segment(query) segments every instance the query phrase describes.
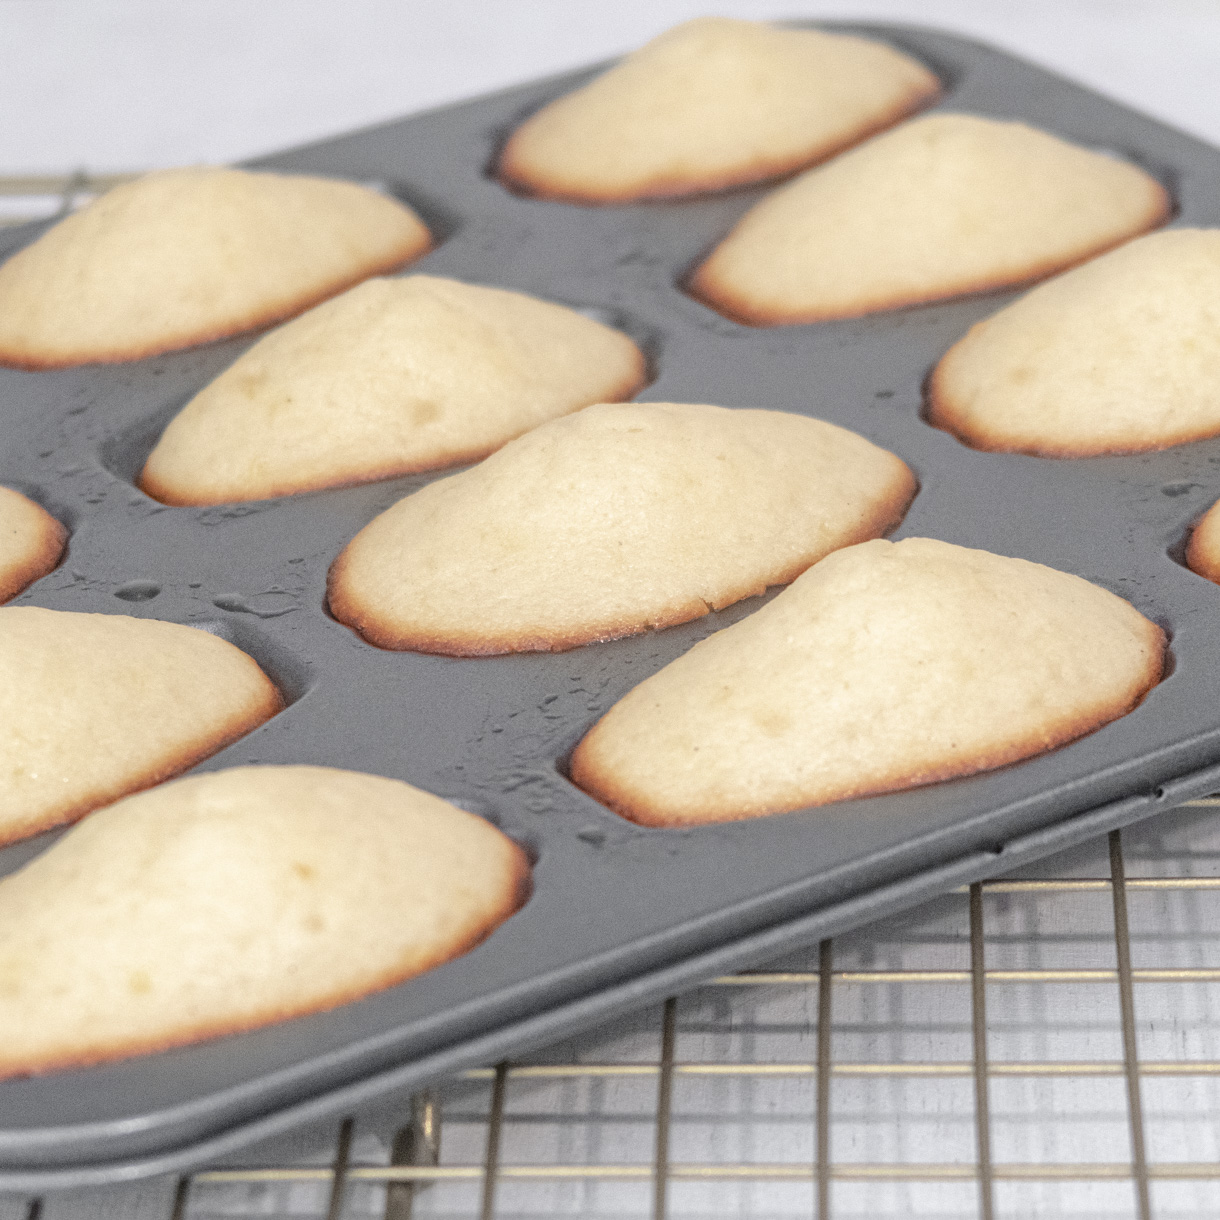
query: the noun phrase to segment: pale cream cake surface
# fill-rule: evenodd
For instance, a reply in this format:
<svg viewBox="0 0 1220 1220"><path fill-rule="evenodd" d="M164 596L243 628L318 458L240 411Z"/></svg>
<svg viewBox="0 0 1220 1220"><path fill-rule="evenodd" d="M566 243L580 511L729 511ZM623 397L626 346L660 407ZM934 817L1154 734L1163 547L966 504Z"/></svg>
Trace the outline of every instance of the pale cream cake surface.
<svg viewBox="0 0 1220 1220"><path fill-rule="evenodd" d="M147 459L139 484L157 499L174 504L204 504L271 497L415 472L477 459L543 421L597 402L630 397L646 382L645 356L627 335L570 309L525 294L423 275L371 279L269 333L194 398L170 424Z"/></svg>
<svg viewBox="0 0 1220 1220"><path fill-rule="evenodd" d="M977 323L939 362L929 383L929 420L973 447L1068 458L1159 449L1220 434L1220 230L1174 229L1141 237L1038 287L989 318Z"/></svg>
<svg viewBox="0 0 1220 1220"><path fill-rule="evenodd" d="M703 192L773 177L808 165L893 123L934 98L941 90L937 77L921 63L880 41L719 17L701 17L667 31L583 87L546 105L513 132L499 160L498 173L508 184L538 195L578 202L609 203Z"/></svg>
<svg viewBox="0 0 1220 1220"><path fill-rule="evenodd" d="M31 583L50 572L60 560L67 540L67 530L60 522L40 506L14 489L0 486L0 603L11 599Z"/></svg>
<svg viewBox="0 0 1220 1220"><path fill-rule="evenodd" d="M279 691L250 656L208 631L157 620L118 615L69 612L25 606L0 608L0 845L79 818L92 809L186 769L267 720L284 706Z"/></svg>
<svg viewBox="0 0 1220 1220"><path fill-rule="evenodd" d="M645 825L680 826L749 818L934 782L1012 763L1069 742L1131 711L1163 675L1166 642L1164 632L1123 599L1078 577L1036 564L920 537L893 543L875 539L824 558L760 611L702 641L620 699L577 746L570 764L573 782L622 815Z"/></svg>
<svg viewBox="0 0 1220 1220"><path fill-rule="evenodd" d="M430 232L411 208L368 187L342 180L211 167L160 170L112 189L0 263L0 363L31 369L132 360L229 336L289 317L369 276L405 265L431 248Z"/></svg>
<svg viewBox="0 0 1220 1220"><path fill-rule="evenodd" d="M1164 222L1171 202L1162 184L1133 164L1070 143L1022 123L945 113L912 120L798 177L754 205L697 270L688 285L693 294L729 317L759 326L805 323L849 317L1008 286L1052 274Z"/></svg>
<svg viewBox="0 0 1220 1220"><path fill-rule="evenodd" d="M526 901L531 865L520 847L484 820L396 779L311 766L245 767L183 779L119 801L93 814L21 870L0 880L0 1077L43 1072L172 1047L333 1007L420 974L470 950Z"/></svg>
<svg viewBox="0 0 1220 1220"><path fill-rule="evenodd" d="M329 604L333 614L377 646L465 655L566 648L683 622L790 580L830 550L885 533L901 520L917 488L913 474L899 458L846 429L801 415L690 404L599 404L534 429L469 471L428 485L375 518L341 553L329 574Z"/></svg>

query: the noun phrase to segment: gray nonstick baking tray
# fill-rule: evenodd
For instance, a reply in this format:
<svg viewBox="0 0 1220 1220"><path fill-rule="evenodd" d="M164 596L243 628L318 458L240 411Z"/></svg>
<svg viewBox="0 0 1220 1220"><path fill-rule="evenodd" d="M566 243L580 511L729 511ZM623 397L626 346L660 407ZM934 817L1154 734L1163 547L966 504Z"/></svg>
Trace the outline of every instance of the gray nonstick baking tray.
<svg viewBox="0 0 1220 1220"><path fill-rule="evenodd" d="M613 319L647 344L655 378L641 397L806 412L850 427L902 456L917 473L922 488L897 536L925 535L1034 560L1087 577L1126 597L1172 633L1173 671L1134 713L1065 748L1002 770L924 788L761 820L687 830L646 830L623 821L573 787L563 775L566 753L613 700L706 635L758 609L758 598L678 628L559 654L465 660L376 650L325 614L324 587L328 563L368 519L433 476L416 477L274 501L199 509L161 507L131 483L158 432L186 400L253 342L249 336L134 364L40 373L0 370L0 480L39 499L72 529L68 557L15 603L146 616L211 628L253 654L287 693L285 711L199 768L304 761L399 776L487 816L537 854L533 900L477 950L422 977L354 1004L240 1036L114 1065L0 1083L0 1189L19 1191L107 1182L195 1166L463 1067L497 1060L699 981L912 905L938 891L1003 870L1220 786L1220 589L1181 567L1180 550L1190 522L1220 494L1220 438L1141 456L1062 461L973 451L921 420L922 383L934 362L972 324L1013 297L997 294L850 321L762 331L734 324L682 294L682 274L764 191L760 187L693 201L589 209L511 195L487 174L498 142L525 113L588 78L591 69L265 159L258 166L376 181L419 208L442 240L414 269L533 292ZM888 40L930 64L946 81L940 108L1023 119L1085 145L1114 150L1153 171L1176 197L1175 224L1220 224L1220 152L1005 54L949 35L901 26L838 26ZM51 834L0 852L0 872L10 872L50 843ZM0 238L3 254L42 231L31 225Z"/></svg>

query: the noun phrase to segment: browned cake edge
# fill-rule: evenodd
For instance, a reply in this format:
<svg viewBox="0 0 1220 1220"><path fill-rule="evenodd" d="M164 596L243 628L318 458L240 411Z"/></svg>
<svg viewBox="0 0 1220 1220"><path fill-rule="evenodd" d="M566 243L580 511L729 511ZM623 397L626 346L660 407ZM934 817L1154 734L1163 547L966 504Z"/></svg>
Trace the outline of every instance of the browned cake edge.
<svg viewBox="0 0 1220 1220"><path fill-rule="evenodd" d="M597 757L598 731L606 717L602 717L578 744L571 757L568 773L573 783L602 804L627 820L649 827L674 828L763 817L845 800L903 790L999 768L1069 744L1132 712L1165 675L1168 641L1163 630L1146 619L1151 656L1135 697L1063 724L1055 731L1023 737L939 767L926 767L885 783L859 783L831 793L811 793L788 802L744 808L729 804L713 805L694 818L662 808L644 793L629 791Z"/></svg>
<svg viewBox="0 0 1220 1220"><path fill-rule="evenodd" d="M1116 236L1112 234L1099 241L1081 244L1071 252L1031 263L1019 271L1008 275L961 280L932 292L898 293L864 299L850 306L802 310L788 310L760 305L731 286L722 283L710 266L715 249L695 270L682 287L688 295L725 317L740 324L759 328L809 324L848 319L915 306L945 302L965 297L1027 286L1083 263L1165 223L1173 215L1173 202L1161 185L1150 179L1155 188L1154 199L1143 216Z"/></svg>
<svg viewBox="0 0 1220 1220"><path fill-rule="evenodd" d="M0 605L16 596L32 583L51 572L62 559L69 536L67 528L58 520L35 503L41 515L40 521L41 531L34 550L17 563L0 571Z"/></svg>
<svg viewBox="0 0 1220 1220"><path fill-rule="evenodd" d="M454 450L433 460L389 463L369 469L358 477L331 480L325 479L282 481L269 490L248 498L259 500L347 487L477 462L495 452L517 437L513 436L491 445L474 446L466 450ZM174 487L148 473L145 467L135 481L135 485L143 492L159 502L176 507L203 506L239 502L230 496L206 496L180 495ZM573 404L565 413L570 414L599 402L623 402L632 398L649 383L647 361L643 352L633 343L636 358L635 367L629 377L588 399ZM526 428L518 436L532 429Z"/></svg>
<svg viewBox="0 0 1220 1220"><path fill-rule="evenodd" d="M952 379L951 359L961 346L966 344L977 327L985 325L986 321L977 324L941 358L927 379L924 418L929 424L953 436L964 445L979 451L1018 453L1055 459L1076 459L1100 456L1113 456L1158 451L1220 435L1220 421L1212 425L1177 429L1172 436L1162 436L1134 445L1099 442L1059 443L1048 441L1037 443L1016 443L984 427L972 424L965 416L961 403L954 395L949 384Z"/></svg>
<svg viewBox="0 0 1220 1220"><path fill-rule="evenodd" d="M327 576L327 606L331 615L371 644L387 650L414 651L462 657L484 657L516 652L558 652L673 626L693 620L747 598L763 594L769 586L788 584L831 551L885 535L901 523L918 491L918 482L904 462L895 472L890 489L879 496L857 528L827 550L811 551L783 569L762 573L750 580L741 582L712 604L696 596L654 608L652 612L627 619L594 618L563 631L530 628L494 635L483 633L414 631L380 623L375 612L346 590L344 582L347 548L338 555Z"/></svg>
<svg viewBox="0 0 1220 1220"><path fill-rule="evenodd" d="M441 950L425 964L391 969L363 985L320 995L310 1003L265 1009L242 1020L202 1023L168 1031L163 1037L118 1039L95 1046L34 1059L7 1058L0 1047L0 1079L44 1074L158 1052L247 1031L305 1015L326 1011L355 1001L413 978L472 951L502 923L527 904L533 890L532 869L527 853L514 840L507 840L514 849L510 873L506 875L501 904L494 912L470 928L468 937L446 950Z"/></svg>
<svg viewBox="0 0 1220 1220"><path fill-rule="evenodd" d="M155 786L178 775L236 741L281 711L286 705L282 694L248 654L243 654L264 678L265 686L261 696L251 706L237 711L209 734L171 755L150 761L146 768L78 800L47 810L18 825L0 826L0 847L56 827L76 822L94 810L124 797Z"/></svg>
<svg viewBox="0 0 1220 1220"><path fill-rule="evenodd" d="M940 80L928 69L928 81L914 86L886 112L860 124L847 135L810 145L805 151L785 157L767 158L757 157L731 171L654 179L647 186L616 189L584 188L561 181L557 176L534 172L518 162L517 135L532 121L528 118L507 140L494 166L493 175L508 191L529 197L579 205L610 206L718 192L779 179L819 163L892 126L938 99L944 91Z"/></svg>
<svg viewBox="0 0 1220 1220"><path fill-rule="evenodd" d="M218 326L188 332L169 339L138 346L92 349L83 348L71 355L48 355L26 348L0 346L0 365L26 371L43 371L86 364L103 364L132 362L168 352L198 346L234 336L247 331L264 328L286 320L370 277L402 269L433 249L432 235L425 228L421 234L403 242L389 255L366 263L289 302L254 311Z"/></svg>

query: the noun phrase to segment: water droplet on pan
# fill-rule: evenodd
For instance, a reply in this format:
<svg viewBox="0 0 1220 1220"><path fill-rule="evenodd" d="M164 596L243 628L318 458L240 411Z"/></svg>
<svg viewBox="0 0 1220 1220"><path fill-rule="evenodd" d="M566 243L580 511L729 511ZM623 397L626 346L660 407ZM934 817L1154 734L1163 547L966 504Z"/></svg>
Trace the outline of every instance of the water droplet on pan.
<svg viewBox="0 0 1220 1220"><path fill-rule="evenodd" d="M1169 497L1177 497L1186 494L1200 486L1199 484L1188 481L1168 483L1162 486L1162 493Z"/></svg>
<svg viewBox="0 0 1220 1220"><path fill-rule="evenodd" d="M288 595L281 593L267 592L249 597L236 593L219 595L212 599L216 607L229 612L250 614L263 619L275 618L298 609L296 602Z"/></svg>
<svg viewBox="0 0 1220 1220"><path fill-rule="evenodd" d="M134 580L125 583L114 590L114 596L122 600L130 602L142 602L151 600L157 597L161 591L161 585L148 580Z"/></svg>

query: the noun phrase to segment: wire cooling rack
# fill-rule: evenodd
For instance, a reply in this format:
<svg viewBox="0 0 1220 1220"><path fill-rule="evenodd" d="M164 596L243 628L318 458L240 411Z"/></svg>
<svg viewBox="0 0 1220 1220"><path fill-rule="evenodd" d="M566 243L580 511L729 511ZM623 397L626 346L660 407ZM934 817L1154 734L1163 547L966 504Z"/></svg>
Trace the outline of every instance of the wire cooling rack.
<svg viewBox="0 0 1220 1220"><path fill-rule="evenodd" d="M1208 798L1015 875L974 886L761 970L728 977L530 1059L468 1072L436 1089L190 1177L83 1195L0 1200L0 1220L217 1220L244 1217L413 1220L746 1220L843 1220L1176 1219L1220 1216L1220 798ZM124 176L0 179L0 223L62 214Z"/></svg>
<svg viewBox="0 0 1220 1220"><path fill-rule="evenodd" d="M0 1204L0 1220L217 1220L241 1217L414 1220L734 1220L1055 1217L1155 1220L1220 1216L1220 944L1220 798L1207 798L1014 875L971 887L758 971L730 976L523 1061L469 1071L443 1085L247 1160L132 1190Z"/></svg>

